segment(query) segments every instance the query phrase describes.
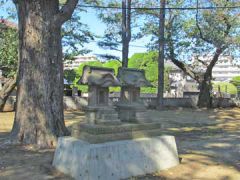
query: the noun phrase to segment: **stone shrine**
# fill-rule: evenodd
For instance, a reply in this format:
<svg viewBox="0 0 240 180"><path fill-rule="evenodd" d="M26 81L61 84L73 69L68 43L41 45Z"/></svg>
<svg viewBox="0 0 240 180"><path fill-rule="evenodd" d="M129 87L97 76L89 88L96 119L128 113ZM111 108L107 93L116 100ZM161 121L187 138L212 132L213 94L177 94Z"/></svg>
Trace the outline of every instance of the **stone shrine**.
<svg viewBox="0 0 240 180"><path fill-rule="evenodd" d="M120 86L120 82L118 80L114 75L114 70L110 68L97 67L91 66L84 66L83 71L83 73L81 79L79 80L79 84L86 85L88 85L88 106L83 109L86 113L86 119L89 124L111 123L117 123L119 122L118 118L117 113L114 108L109 106L108 102L109 96L109 87L112 86Z"/></svg>
<svg viewBox="0 0 240 180"><path fill-rule="evenodd" d="M131 68L121 68L123 67L119 68L117 77L119 80L121 84L121 93L120 102L117 103L117 109L119 113L119 117L121 121L126 122L134 122L141 121L145 119L144 115L144 111L146 111L146 109L144 105L140 100L140 88L143 87L152 87L151 83L146 79L144 70L135 69Z"/></svg>
<svg viewBox="0 0 240 180"><path fill-rule="evenodd" d="M74 179L81 180L116 180L128 178L135 176L151 173L178 165L179 163L177 148L174 136L162 136L164 132L161 128L161 122L144 121L140 123L138 115L146 110L143 104L140 100L140 87L152 85L145 79L144 71L133 69L119 68L118 80L114 75L113 69L96 67L85 66L83 70L83 75L79 82L81 84L88 85L89 89L88 104L84 109L86 118L84 122L80 121L73 125L71 129L71 137L59 137L58 144L54 155L53 166L62 172L71 175ZM117 107L121 121L118 118L118 114L113 107L108 104L109 86L122 86L122 97Z"/></svg>

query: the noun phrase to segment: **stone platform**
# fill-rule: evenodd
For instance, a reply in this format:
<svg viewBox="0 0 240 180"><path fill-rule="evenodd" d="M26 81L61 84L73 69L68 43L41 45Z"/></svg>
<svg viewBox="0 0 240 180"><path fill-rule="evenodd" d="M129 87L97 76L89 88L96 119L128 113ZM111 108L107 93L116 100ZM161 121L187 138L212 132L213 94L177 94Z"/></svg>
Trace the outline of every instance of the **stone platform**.
<svg viewBox="0 0 240 180"><path fill-rule="evenodd" d="M86 124L75 124L71 129L71 135L76 138L81 139L90 143L101 143L110 141L123 140L133 139L140 138L158 136L163 134L162 129L161 131L162 127L161 123L155 122L151 122L153 123L124 123L116 125L112 125Z"/></svg>
<svg viewBox="0 0 240 180"><path fill-rule="evenodd" d="M64 173L68 174L78 180L117 180L150 173L170 168L179 164L177 149L175 139L173 136L160 136L153 138L145 138L139 139L110 142L98 144L91 144L81 140L71 137L62 137L58 139L58 143L54 157L53 166Z"/></svg>

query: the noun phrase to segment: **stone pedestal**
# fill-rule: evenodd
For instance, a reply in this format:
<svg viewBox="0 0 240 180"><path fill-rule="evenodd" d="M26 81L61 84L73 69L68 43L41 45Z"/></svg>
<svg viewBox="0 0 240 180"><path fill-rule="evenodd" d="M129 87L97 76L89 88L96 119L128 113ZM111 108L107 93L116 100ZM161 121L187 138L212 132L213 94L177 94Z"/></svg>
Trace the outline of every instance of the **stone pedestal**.
<svg viewBox="0 0 240 180"><path fill-rule="evenodd" d="M86 113L86 122L89 124L108 124L106 123L113 124L119 124L120 122L120 120L118 118L118 114L115 110L115 109L109 106L88 106L84 108L84 112Z"/></svg>
<svg viewBox="0 0 240 180"><path fill-rule="evenodd" d="M143 117L138 115L139 113L143 114L146 110L145 106L143 104L139 103L127 103L121 102L116 105L119 117L119 119L123 122L139 122L141 121Z"/></svg>
<svg viewBox="0 0 240 180"><path fill-rule="evenodd" d="M150 138L146 138L134 140L118 141L99 144L90 144L84 141L70 137L62 137L58 139L58 144L54 155L53 166L62 172L70 175L77 180L117 180L145 174L152 173L169 168L173 167L179 164L177 149L175 139L173 136L159 136L161 137Z"/></svg>

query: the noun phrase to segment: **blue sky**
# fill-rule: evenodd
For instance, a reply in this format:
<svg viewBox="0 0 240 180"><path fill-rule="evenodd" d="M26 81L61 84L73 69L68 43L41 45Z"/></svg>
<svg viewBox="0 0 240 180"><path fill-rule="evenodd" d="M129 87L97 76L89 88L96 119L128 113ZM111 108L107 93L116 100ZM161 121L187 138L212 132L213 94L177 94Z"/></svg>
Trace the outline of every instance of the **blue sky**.
<svg viewBox="0 0 240 180"><path fill-rule="evenodd" d="M102 36L106 28L105 24L100 21L99 20L96 15L95 11L92 9L87 9L87 11L85 14L84 11L81 15L82 22L88 25L91 31L97 35L98 35ZM129 54L129 56L137 52L145 52L147 49L143 47L135 47L138 46L145 46L146 44L146 39L141 39L130 43ZM88 49L93 49L94 51L93 53L99 54L105 52L106 54L106 50L104 50L98 47L95 42L89 44L86 46L90 48ZM116 55L121 56L121 52L116 51L112 51L108 50L107 52L109 53L113 53Z"/></svg>
<svg viewBox="0 0 240 180"><path fill-rule="evenodd" d="M83 23L87 24L90 30L90 31L99 36L102 36L106 28L105 24L100 21L97 17L95 12L94 9L87 9L86 8L87 12L82 12L80 15ZM96 43L97 42L92 42L88 44L85 44L84 48L86 48L91 50L93 51L89 54L113 54L113 55L121 57L121 52L109 50L105 50L98 47ZM143 47L147 44L146 39L145 37L144 39L133 42L130 43L129 53L129 57L138 52L143 52L147 51L147 49ZM6 11L3 10L7 7L12 8L14 8L12 1L8 1L5 6L4 8L0 8L0 17L6 18L8 15ZM135 47L137 46L142 46L140 47Z"/></svg>

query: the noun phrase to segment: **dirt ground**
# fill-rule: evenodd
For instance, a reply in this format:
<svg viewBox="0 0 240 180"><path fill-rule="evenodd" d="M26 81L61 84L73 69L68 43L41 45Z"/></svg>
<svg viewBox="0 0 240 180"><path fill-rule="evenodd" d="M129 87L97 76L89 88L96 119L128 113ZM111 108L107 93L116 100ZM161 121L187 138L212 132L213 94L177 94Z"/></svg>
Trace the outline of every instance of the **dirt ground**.
<svg viewBox="0 0 240 180"><path fill-rule="evenodd" d="M131 178L131 179L150 180L160 179L167 180L190 180L194 179L213 180L240 180L240 108L232 109L197 110L187 109L183 109L159 111L148 111L149 116L161 122L164 128L164 132L175 135L179 154L181 160L181 164L173 168L167 170L144 176ZM13 123L14 113L0 113L0 180L35 179L33 180L52 179L72 179L52 168L51 163L53 158L54 150L38 150L31 147L19 146L10 146L5 143ZM67 126L79 121L84 121L84 112L65 112L65 119Z"/></svg>

